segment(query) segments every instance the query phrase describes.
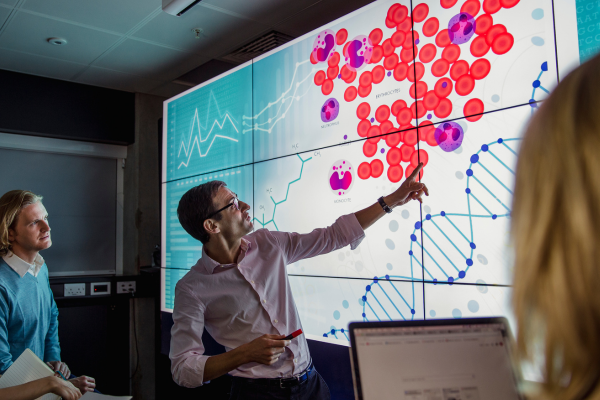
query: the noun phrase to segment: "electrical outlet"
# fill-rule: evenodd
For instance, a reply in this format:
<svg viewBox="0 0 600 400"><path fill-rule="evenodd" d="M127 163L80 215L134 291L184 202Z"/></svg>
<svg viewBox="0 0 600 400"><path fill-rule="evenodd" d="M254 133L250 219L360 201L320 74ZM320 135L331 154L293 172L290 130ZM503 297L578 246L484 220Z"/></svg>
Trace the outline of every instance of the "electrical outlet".
<svg viewBox="0 0 600 400"><path fill-rule="evenodd" d="M119 281L121 282L117 282L117 294L134 293L135 293L136 289L136 282L134 281Z"/></svg>
<svg viewBox="0 0 600 400"><path fill-rule="evenodd" d="M85 283L74 283L70 284L64 284L64 296L66 297L85 296Z"/></svg>

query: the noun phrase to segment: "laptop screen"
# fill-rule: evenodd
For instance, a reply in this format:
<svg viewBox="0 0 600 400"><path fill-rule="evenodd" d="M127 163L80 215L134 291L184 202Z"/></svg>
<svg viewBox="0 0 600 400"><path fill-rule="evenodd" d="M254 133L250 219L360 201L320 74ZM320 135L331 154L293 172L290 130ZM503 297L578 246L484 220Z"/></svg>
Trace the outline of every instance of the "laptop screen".
<svg viewBox="0 0 600 400"><path fill-rule="evenodd" d="M503 323L490 323L489 324L386 327L357 327L353 330L355 351L357 360L362 398L366 400L377 399L443 400L518 399L515 376L512 369L507 330Z"/></svg>

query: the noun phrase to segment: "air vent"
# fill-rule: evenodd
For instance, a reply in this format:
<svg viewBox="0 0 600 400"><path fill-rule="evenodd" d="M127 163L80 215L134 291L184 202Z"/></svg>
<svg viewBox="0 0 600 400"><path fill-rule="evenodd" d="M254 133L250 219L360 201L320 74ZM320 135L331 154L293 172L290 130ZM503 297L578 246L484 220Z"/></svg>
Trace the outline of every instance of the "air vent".
<svg viewBox="0 0 600 400"><path fill-rule="evenodd" d="M243 63L252 59L294 39L293 37L276 31L271 31L263 36L247 44L227 55L219 58L222 60L237 63Z"/></svg>

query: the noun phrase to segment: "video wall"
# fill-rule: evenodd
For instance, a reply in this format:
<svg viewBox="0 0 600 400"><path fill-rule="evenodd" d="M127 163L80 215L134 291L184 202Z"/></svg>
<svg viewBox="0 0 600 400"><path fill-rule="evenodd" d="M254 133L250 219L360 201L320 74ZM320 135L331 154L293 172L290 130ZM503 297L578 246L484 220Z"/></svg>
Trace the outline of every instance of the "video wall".
<svg viewBox="0 0 600 400"><path fill-rule="evenodd" d="M587 2L595 7L597 2L568 0L423 0L411 2L380 0L164 102L162 233L162 310L172 312L175 285L200 258L203 244L190 237L179 224L176 211L179 200L188 189L210 180L221 180L251 207L254 228L306 233L331 224L341 215L356 212L395 190L420 162L424 163L422 178L432 194L421 205L415 201L395 209L366 231L366 238L354 251L348 248L286 266L303 327L308 338L348 345L348 322L510 315L512 260L509 230L514 174L521 136L529 118L562 76L595 51L585 44L588 33L583 26Z"/></svg>

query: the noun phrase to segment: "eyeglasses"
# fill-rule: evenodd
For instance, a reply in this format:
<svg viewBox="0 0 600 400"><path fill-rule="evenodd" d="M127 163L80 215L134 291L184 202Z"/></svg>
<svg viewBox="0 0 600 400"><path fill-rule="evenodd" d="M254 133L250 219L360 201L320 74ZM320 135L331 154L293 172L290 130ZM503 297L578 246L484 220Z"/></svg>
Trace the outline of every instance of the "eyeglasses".
<svg viewBox="0 0 600 400"><path fill-rule="evenodd" d="M211 218L219 213L224 210L232 206L235 210L239 210L239 204L238 199L236 194L236 197L234 197L232 202L215 212L206 218L207 219Z"/></svg>

